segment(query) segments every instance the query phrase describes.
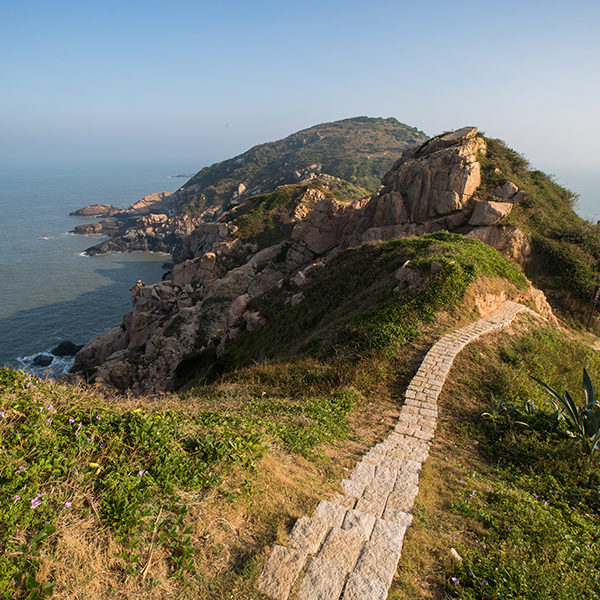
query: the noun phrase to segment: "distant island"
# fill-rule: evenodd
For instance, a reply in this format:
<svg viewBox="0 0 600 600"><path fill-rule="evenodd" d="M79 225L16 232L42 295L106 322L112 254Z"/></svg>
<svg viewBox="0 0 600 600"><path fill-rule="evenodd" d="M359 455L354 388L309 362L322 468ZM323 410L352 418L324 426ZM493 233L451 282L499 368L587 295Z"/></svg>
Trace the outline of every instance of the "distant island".
<svg viewBox="0 0 600 600"><path fill-rule="evenodd" d="M169 178L184 178L188 179L192 177L195 174L177 174L179 175L169 176Z"/></svg>

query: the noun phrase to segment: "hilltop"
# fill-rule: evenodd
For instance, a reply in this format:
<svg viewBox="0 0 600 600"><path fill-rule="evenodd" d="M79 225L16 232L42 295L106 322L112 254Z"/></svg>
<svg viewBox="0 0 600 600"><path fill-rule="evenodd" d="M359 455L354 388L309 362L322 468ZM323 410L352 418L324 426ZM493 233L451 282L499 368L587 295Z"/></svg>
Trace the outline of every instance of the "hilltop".
<svg viewBox="0 0 600 600"><path fill-rule="evenodd" d="M76 227L74 233L104 233L112 238L88 249L87 254L139 250L173 252L177 246L198 224L217 219L224 211L251 196L273 192L278 186L312 180L321 177L328 179L340 199L351 200L369 196L379 188L382 177L405 148L422 142L427 138L424 132L393 119L358 117L330 123L321 124L293 134L282 140L259 145L238 156L202 169L173 194L151 194L125 210L111 212L110 218L100 222Z"/></svg>

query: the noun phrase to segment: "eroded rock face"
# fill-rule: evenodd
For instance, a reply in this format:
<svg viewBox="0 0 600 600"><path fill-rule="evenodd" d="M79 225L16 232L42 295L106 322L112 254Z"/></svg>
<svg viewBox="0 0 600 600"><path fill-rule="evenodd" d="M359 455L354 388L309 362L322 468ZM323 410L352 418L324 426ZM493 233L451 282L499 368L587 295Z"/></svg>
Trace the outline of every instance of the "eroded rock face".
<svg viewBox="0 0 600 600"><path fill-rule="evenodd" d="M480 167L476 154L485 151L485 140L476 136L478 130L474 127L467 127L454 132L433 138L422 146L405 151L400 160L384 178L383 183L389 193L398 203L401 197L406 213L406 220L415 223L423 222L445 216L458 211L468 210L472 204L474 194L481 182Z"/></svg>
<svg viewBox="0 0 600 600"><path fill-rule="evenodd" d="M488 245L493 247L507 258L522 266L526 263L529 258L531 249L530 243L527 237L521 230L516 227L508 226L486 226L484 227L479 227L466 234L466 237L479 240Z"/></svg>
<svg viewBox="0 0 600 600"><path fill-rule="evenodd" d="M509 202L478 202L476 192L481 180L477 155L485 151L485 141L476 135L476 128L470 127L436 137L419 147L407 150L384 178L381 190L373 197L349 203L327 198L319 189L309 189L293 214L294 227L288 240L261 250L235 238L236 226L225 221L201 223L186 236L175 252L171 279L149 286L139 282L131 289L133 309L124 317L123 324L110 330L84 347L77 356L76 370L91 366L98 367L97 377L108 384L142 393L171 389L175 369L184 357L213 346L218 356L227 352L227 345L244 330L255 331L265 326L265 318L252 307L252 300L291 278L292 292L289 301L295 304L302 302L301 289L312 271L346 249L370 241L382 241L464 226L472 217L475 205L494 209L496 204L512 206ZM520 230L483 225L474 230L471 235L497 248L512 259L522 263L528 252L527 242ZM432 275L437 265L432 265L430 273L415 272L406 266L398 272L398 291L419 285L421 280ZM163 215L151 213L141 217L134 231L124 233L132 241L144 230L138 225L146 218L155 238L160 235ZM246 190L238 190L238 199L246 194ZM170 217L165 226L174 223Z"/></svg>

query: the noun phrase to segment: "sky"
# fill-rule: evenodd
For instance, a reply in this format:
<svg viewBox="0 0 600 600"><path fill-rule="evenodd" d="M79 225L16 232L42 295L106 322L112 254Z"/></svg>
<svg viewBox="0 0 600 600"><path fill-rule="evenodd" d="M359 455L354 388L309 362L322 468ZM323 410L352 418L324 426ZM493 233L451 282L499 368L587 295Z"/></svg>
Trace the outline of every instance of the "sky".
<svg viewBox="0 0 600 600"><path fill-rule="evenodd" d="M168 0L104 0L100 2L61 0L25 0L0 3L0 161L4 163L121 161L176 164L188 172L241 153L256 144L276 140L315 124L357 116L392 117L432 135L471 124L525 155L535 167L555 175L561 183L586 187L587 202L595 193L595 177L600 174L600 1L508 0L497 1L445 0L307 0L299 1L265 0Z"/></svg>

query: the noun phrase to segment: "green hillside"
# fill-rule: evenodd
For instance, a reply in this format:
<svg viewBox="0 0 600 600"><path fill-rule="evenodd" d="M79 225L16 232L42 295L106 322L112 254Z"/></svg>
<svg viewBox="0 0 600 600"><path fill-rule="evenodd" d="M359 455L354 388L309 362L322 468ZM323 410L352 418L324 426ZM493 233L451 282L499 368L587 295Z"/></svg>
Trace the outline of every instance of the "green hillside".
<svg viewBox="0 0 600 600"><path fill-rule="evenodd" d="M486 138L488 148L487 155L480 157L483 180L478 194L484 199L491 199L492 193L496 187L510 181L526 192L526 197L521 204L517 205L505 222L520 227L531 239L532 245L531 260L527 267L527 274L536 284L547 292L560 294L564 290L583 301L590 301L594 287L600 282L598 273L600 265L600 230L577 215L575 211L577 196L557 183L548 175L531 167L526 159L499 140Z"/></svg>
<svg viewBox="0 0 600 600"><path fill-rule="evenodd" d="M185 212L192 216L208 207L227 205L232 199L240 184L244 184L247 195L271 192L279 185L294 183L307 177L310 173L325 174L341 179L350 184L345 191L347 199L368 196L379 188L383 174L390 169L406 147L425 141L428 137L417 129L401 123L394 118L380 118L358 117L331 123L322 124L293 134L282 140L259 145L238 156L202 169L184 185L184 189L194 188L194 198L185 208Z"/></svg>

